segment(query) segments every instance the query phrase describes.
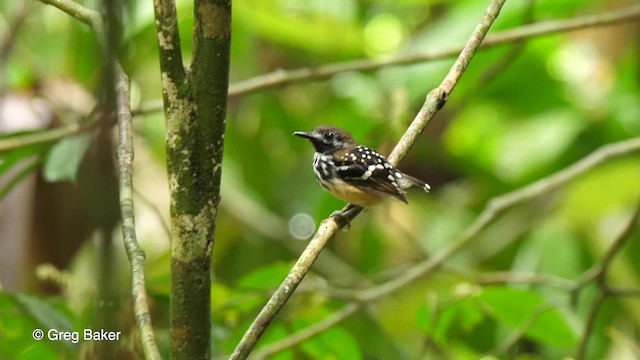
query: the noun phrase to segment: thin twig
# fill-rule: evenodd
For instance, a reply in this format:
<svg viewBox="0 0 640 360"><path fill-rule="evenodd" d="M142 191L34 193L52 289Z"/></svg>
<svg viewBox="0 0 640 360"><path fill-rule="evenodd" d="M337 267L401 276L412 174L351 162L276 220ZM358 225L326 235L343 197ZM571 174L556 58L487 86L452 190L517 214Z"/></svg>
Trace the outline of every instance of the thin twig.
<svg viewBox="0 0 640 360"><path fill-rule="evenodd" d="M29 12L30 3L26 2L20 2L16 11L16 13L9 21L7 32L4 37L0 39L0 93L3 93L7 84L7 70L13 49L20 32Z"/></svg>
<svg viewBox="0 0 640 360"><path fill-rule="evenodd" d="M544 313L555 308L549 304L541 304L533 310L531 314L518 326L497 346L489 353L498 358L502 356L506 356L508 353L527 332Z"/></svg>
<svg viewBox="0 0 640 360"><path fill-rule="evenodd" d="M363 59L326 65L314 68L305 68L286 70L278 70L232 84L229 89L229 98L245 95L297 83L317 81L330 78L337 74L354 71L374 71L384 68L403 65L407 65L454 57L462 51L463 47L459 45L439 50L404 54L391 58L379 60ZM572 19L544 21L507 30L487 37L479 48L484 49L496 46L554 34L622 23L640 20L640 6L635 5L614 11L591 15L580 16ZM162 102L155 100L142 104L140 108L133 111L135 115L153 112L162 111Z"/></svg>
<svg viewBox="0 0 640 360"><path fill-rule="evenodd" d="M395 165L406 155L426 126L438 110L442 108L466 69L482 42L492 23L497 17L502 6L506 0L493 0L490 4L482 20L476 28L455 62L439 86L428 94L422 107L396 146L392 151L388 157L389 162Z"/></svg>
<svg viewBox="0 0 640 360"><path fill-rule="evenodd" d="M439 51L407 54L384 60L358 60L328 65L316 68L305 68L285 71L281 70L266 74L233 84L230 88L230 96L246 94L300 82L316 81L328 78L340 73L355 71L371 71L392 66L413 64L431 60L447 58L455 56L461 52L463 47L459 45ZM589 27L600 26L640 19L640 6L632 6L621 10L592 15L583 16L568 20L556 20L540 22L535 24L520 27L499 33L487 38L480 48L484 49L498 45L561 32L573 31Z"/></svg>
<svg viewBox="0 0 640 360"><path fill-rule="evenodd" d="M478 81L478 87L482 87L491 82L499 76L505 73L507 68L516 60L526 47L526 43L523 38L514 42L514 44L501 58L484 70ZM525 25L531 24L533 20L533 14L535 7L535 0L526 0L526 2L522 19L522 23Z"/></svg>
<svg viewBox="0 0 640 360"><path fill-rule="evenodd" d="M573 285L572 281L564 278L547 274L514 272L493 272L477 275L479 276L474 276L473 281L479 285L488 285L512 283L543 285L565 290L571 290Z"/></svg>
<svg viewBox="0 0 640 360"><path fill-rule="evenodd" d="M587 316L587 320L585 324L582 336L577 348L576 353L575 360L581 360L585 359L586 352L589 339L593 330L598 313L601 306L606 298L606 294L604 292L598 291L595 298L592 303Z"/></svg>
<svg viewBox="0 0 640 360"><path fill-rule="evenodd" d="M0 153L24 146L34 145L48 143L56 141L68 136L93 129L97 122L95 121L88 121L80 123L76 123L49 130L35 132L0 140ZM104 51L106 49L105 45L106 43L102 18L99 12L88 8L70 0L40 0L43 4L51 5L80 21L88 25L94 30L97 39Z"/></svg>
<svg viewBox="0 0 640 360"><path fill-rule="evenodd" d="M612 261L632 236L631 236L636 230L638 222L640 218L640 198L633 214L625 227L609 247L601 261L593 267L587 272L589 275L581 277L582 279L576 289L581 289L588 282L595 280L598 286L598 290L589 310L583 333L576 351L576 360L582 360L586 358L587 347L592 333L599 310L607 296L614 294L610 290L606 278Z"/></svg>
<svg viewBox="0 0 640 360"><path fill-rule="evenodd" d="M527 186L492 199L472 224L463 231L459 238L442 251L431 258L410 268L400 277L363 292L361 300L366 301L378 298L404 287L421 277L437 268L463 248L482 230L492 223L501 214L507 209L517 204L534 198L544 193L548 192L590 170L596 166L610 159L640 151L640 136L631 139L603 146L591 154L561 171L537 181Z"/></svg>
<svg viewBox="0 0 640 360"><path fill-rule="evenodd" d="M342 227L331 218L323 221L316 233L297 261L288 275L263 308L244 335L230 359L245 359L253 349L257 342L277 313L282 308L311 267L325 245L335 234Z"/></svg>
<svg viewBox="0 0 640 360"><path fill-rule="evenodd" d="M249 355L268 326L279 311L284 305L300 283L325 245L344 224L338 224L332 217L323 221L318 230L286 278L261 311L244 335L229 359L245 359ZM442 106L460 78L493 22L497 17L502 6L506 0L492 0L483 18L474 31L465 47L440 86L429 93L422 107L407 131L396 146L389 157L389 161L394 164L401 160L406 154L428 122ZM361 211L356 207L352 212L351 218L355 217Z"/></svg>
<svg viewBox="0 0 640 360"><path fill-rule="evenodd" d="M611 296L620 297L640 297L640 289L634 288L627 288L609 287L607 290L607 294Z"/></svg>
<svg viewBox="0 0 640 360"><path fill-rule="evenodd" d="M51 5L66 13L67 14L91 27L96 34L96 38L103 51L107 51L106 44L106 36L103 21L101 14L97 11L86 7L71 0L38 0L45 4Z"/></svg>
<svg viewBox="0 0 640 360"><path fill-rule="evenodd" d="M278 353L294 346L306 340L335 326L358 312L362 307L362 305L358 303L351 303L346 305L341 309L335 312L330 316L279 341L270 344L251 355L254 359L266 359Z"/></svg>
<svg viewBox="0 0 640 360"><path fill-rule="evenodd" d="M100 14L96 11L88 8L84 6L73 1L67 0L39 0L46 4L51 5L66 13L72 17L86 24L93 28L95 24L96 19L100 17Z"/></svg>
<svg viewBox="0 0 640 360"><path fill-rule="evenodd" d="M123 241L131 264L132 286L132 295L134 303L134 310L137 324L141 334L141 339L146 359L160 359L151 320L148 303L148 299L145 286L144 269L145 255L137 240L136 235L134 213L133 186L133 135L130 106L129 80L122 70L118 68L117 90L117 112L119 136L118 154L119 176L119 194L122 222Z"/></svg>
<svg viewBox="0 0 640 360"><path fill-rule="evenodd" d="M118 155L119 181L119 195L124 245L131 264L132 282L132 294L137 325L141 335L141 341L146 359L161 359L157 346L152 326L144 280L144 252L137 241L135 231L133 191L133 142L130 99L130 87L129 80L117 61L114 65L117 115L119 135ZM101 15L95 11L69 0L40 0L44 3L51 5L59 9L90 26L95 33L98 41L101 45L103 50L107 49L107 42L105 30Z"/></svg>
<svg viewBox="0 0 640 360"><path fill-rule="evenodd" d="M74 123L68 125L49 130L31 132L6 138L0 140L0 154L15 149L29 146L49 143L54 142L68 136L76 134L91 129L91 127L78 123Z"/></svg>
<svg viewBox="0 0 640 360"><path fill-rule="evenodd" d="M616 255L618 254L628 241L636 230L636 226L640 218L640 198L636 209L625 228L623 230L610 246L601 261L601 271L597 279L604 288L606 282L606 278L612 262Z"/></svg>

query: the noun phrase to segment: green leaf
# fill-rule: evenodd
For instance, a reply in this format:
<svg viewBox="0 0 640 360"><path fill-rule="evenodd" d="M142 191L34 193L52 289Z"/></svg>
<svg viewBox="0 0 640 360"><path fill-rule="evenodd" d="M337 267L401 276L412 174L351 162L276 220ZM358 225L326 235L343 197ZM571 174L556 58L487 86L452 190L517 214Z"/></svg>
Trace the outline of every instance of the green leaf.
<svg viewBox="0 0 640 360"><path fill-rule="evenodd" d="M0 154L0 175L4 174L7 170L11 168L22 160L29 158L34 155L42 153L47 148L47 144L36 144L17 148L1 153ZM11 138L11 136L5 136L0 136L0 140L7 139Z"/></svg>
<svg viewBox="0 0 640 360"><path fill-rule="evenodd" d="M573 226L591 229L598 223L596 220L605 216L613 210L626 206L632 206L639 193L640 174L638 170L640 162L638 157L629 157L607 163L590 171L574 181L570 185L565 191L566 195L558 210L559 218Z"/></svg>
<svg viewBox="0 0 640 360"><path fill-rule="evenodd" d="M464 298L443 309L443 310L434 316L436 320L434 329L432 331L434 340L443 345L450 343L453 337L459 337L463 334L470 334L477 325L481 323L484 317L479 308L467 298Z"/></svg>
<svg viewBox="0 0 640 360"><path fill-rule="evenodd" d="M310 339L302 343L300 347L310 358L319 360L344 359L357 360L363 357L359 347L357 343L350 333L342 328L332 328L322 333L318 336Z"/></svg>
<svg viewBox="0 0 640 360"><path fill-rule="evenodd" d="M282 262L278 262L259 269L245 276L239 280L238 286L247 289L258 289L262 290L275 288L280 284L290 271L292 265Z"/></svg>
<svg viewBox="0 0 640 360"><path fill-rule="evenodd" d="M48 182L67 181L76 182L78 168L90 144L93 137L93 133L84 133L64 138L54 145L46 156L44 167L44 177Z"/></svg>
<svg viewBox="0 0 640 360"><path fill-rule="evenodd" d="M16 358L16 360L21 360L44 359L53 359L60 358L60 354L57 353L46 344L46 342L35 342L35 341L25 348L21 350L19 355Z"/></svg>
<svg viewBox="0 0 640 360"><path fill-rule="evenodd" d="M586 123L576 111L570 110L556 110L538 114L529 119L521 121L514 121L507 123L504 136L500 142L500 148L495 159L495 174L507 181L520 180L524 177L543 169L562 154L574 141L579 132L585 127Z"/></svg>
<svg viewBox="0 0 640 360"><path fill-rule="evenodd" d="M22 311L34 320L38 326L41 326L43 330L48 329L55 329L59 331L73 331L71 320L64 314L46 302L35 297L20 293L15 293L11 294L8 294L15 304L22 309Z"/></svg>
<svg viewBox="0 0 640 360"><path fill-rule="evenodd" d="M0 200L16 185L25 177L31 173L41 161L41 155L47 148L48 144L34 144L23 146L3 152L0 151L0 176L7 175L11 180L7 181L5 178L4 185L0 190ZM0 141L11 139L26 133L14 133L0 136ZM19 166L21 169L9 172Z"/></svg>
<svg viewBox="0 0 640 360"><path fill-rule="evenodd" d="M19 293L0 292L0 331L2 335L0 339L0 358L23 359L75 358L74 352L77 348L76 344L66 341L53 341L45 340L37 342L33 339L32 334L35 329L40 329L46 334L51 328L60 331L74 331L71 320L62 312L47 302L32 296Z"/></svg>
<svg viewBox="0 0 640 360"><path fill-rule="evenodd" d="M47 144L33 144L20 147L4 152L0 152L0 175L5 177L0 188L0 201L17 185L25 178L38 168L42 160L42 154L48 146ZM14 133L0 136L0 141L13 138L25 133Z"/></svg>
<svg viewBox="0 0 640 360"><path fill-rule="evenodd" d="M484 289L477 299L488 308L491 315L501 322L511 327L517 328L525 325L533 315L536 318L526 331L527 336L547 344L552 345L571 347L576 344L576 335L564 318L556 308L546 308L549 306L540 295L532 292L502 287Z"/></svg>
<svg viewBox="0 0 640 360"><path fill-rule="evenodd" d="M549 220L541 223L531 231L521 246L516 259L516 266L512 270L516 271L531 272L541 272L547 274L551 274L569 279L578 277L583 270L580 257L574 255L580 253L582 244L581 238L567 228L566 224L558 221Z"/></svg>
<svg viewBox="0 0 640 360"><path fill-rule="evenodd" d="M270 343L276 342L288 336L289 334L285 327L279 324L275 324L268 329L264 336L263 341L266 347ZM279 360L293 360L294 356L293 351L290 349L278 353L270 357L270 359Z"/></svg>
<svg viewBox="0 0 640 360"><path fill-rule="evenodd" d="M420 306L416 312L415 319L417 328L427 335L432 335L434 331L432 310L427 304L423 304L425 305Z"/></svg>
<svg viewBox="0 0 640 360"><path fill-rule="evenodd" d="M499 152L500 142L502 141L506 127L504 110L497 104L484 103L473 106L469 106L462 110L448 128L444 136L445 145L450 153L457 157L464 159L475 166L489 170L492 169L494 161Z"/></svg>
<svg viewBox="0 0 640 360"><path fill-rule="evenodd" d="M0 202L10 193L13 188L19 184L27 177L37 169L41 162L41 158L37 157L32 159L27 163L20 169L18 169L17 173L7 176L8 180L0 188Z"/></svg>
<svg viewBox="0 0 640 360"><path fill-rule="evenodd" d="M291 16L289 12L263 1L253 1L251 2L238 2L234 10L234 21L238 21L242 25L253 29L257 34L274 42L294 47L311 52L329 54L336 56L356 56L362 53L363 36L358 24L347 19L342 19L312 11L307 12L304 17ZM296 31L304 27L305 31Z"/></svg>
<svg viewBox="0 0 640 360"><path fill-rule="evenodd" d="M433 338L437 343L442 344L448 344L447 337L450 330L454 327L457 315L457 309L454 307L448 307L437 315L437 320L435 328L433 331Z"/></svg>

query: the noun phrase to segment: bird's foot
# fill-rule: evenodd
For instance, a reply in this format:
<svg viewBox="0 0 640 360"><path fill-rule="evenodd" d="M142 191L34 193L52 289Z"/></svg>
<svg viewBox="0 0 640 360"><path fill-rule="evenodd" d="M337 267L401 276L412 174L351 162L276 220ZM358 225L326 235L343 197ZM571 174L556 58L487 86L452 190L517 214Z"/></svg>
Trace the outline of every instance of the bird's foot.
<svg viewBox="0 0 640 360"><path fill-rule="evenodd" d="M337 210L331 214L331 217L335 218L338 222L344 224L345 229L349 229L350 227L350 221L345 211Z"/></svg>
<svg viewBox="0 0 640 360"><path fill-rule="evenodd" d="M359 207L355 205L349 204L345 210L338 210L334 211L331 215L331 217L333 217L344 225L345 229L349 229L351 225L350 222L351 214L359 208Z"/></svg>

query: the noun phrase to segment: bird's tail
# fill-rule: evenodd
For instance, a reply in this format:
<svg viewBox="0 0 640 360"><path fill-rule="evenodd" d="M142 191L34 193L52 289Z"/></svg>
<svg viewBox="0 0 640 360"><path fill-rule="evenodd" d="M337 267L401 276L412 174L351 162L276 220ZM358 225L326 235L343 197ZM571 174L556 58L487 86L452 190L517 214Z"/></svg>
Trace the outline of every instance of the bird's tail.
<svg viewBox="0 0 640 360"><path fill-rule="evenodd" d="M414 186L422 188L425 192L429 192L431 188L430 185L423 181L419 179L409 175L403 173L403 176L401 180L400 178L399 184L403 189L410 188L408 187Z"/></svg>

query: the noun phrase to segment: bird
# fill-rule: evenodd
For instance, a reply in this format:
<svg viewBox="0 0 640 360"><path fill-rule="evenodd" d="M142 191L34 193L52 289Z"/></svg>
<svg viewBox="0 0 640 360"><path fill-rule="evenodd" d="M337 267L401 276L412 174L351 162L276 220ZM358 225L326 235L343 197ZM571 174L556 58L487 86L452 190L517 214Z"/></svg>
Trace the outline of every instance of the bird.
<svg viewBox="0 0 640 360"><path fill-rule="evenodd" d="M371 148L357 143L349 132L333 126L321 125L309 132L296 131L293 135L305 138L311 142L315 149L313 157L313 169L317 180L322 188L328 191L334 196L351 204L366 208L376 205L382 200L389 197L408 203L405 190L413 186L421 188L427 193L431 189L430 185L420 179L404 173L389 163L385 157ZM334 213L333 215L346 215Z"/></svg>

